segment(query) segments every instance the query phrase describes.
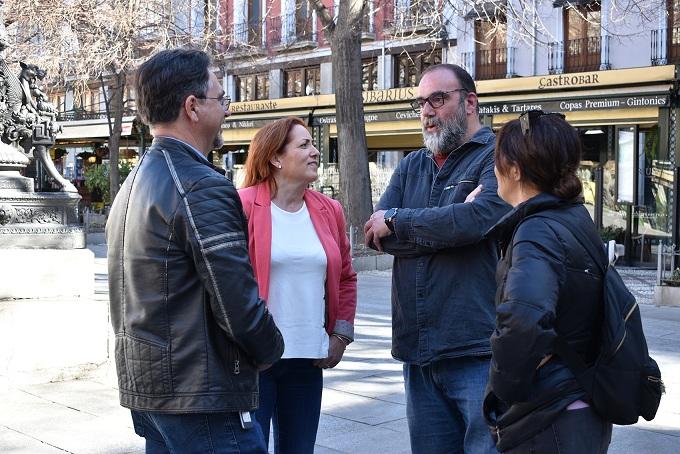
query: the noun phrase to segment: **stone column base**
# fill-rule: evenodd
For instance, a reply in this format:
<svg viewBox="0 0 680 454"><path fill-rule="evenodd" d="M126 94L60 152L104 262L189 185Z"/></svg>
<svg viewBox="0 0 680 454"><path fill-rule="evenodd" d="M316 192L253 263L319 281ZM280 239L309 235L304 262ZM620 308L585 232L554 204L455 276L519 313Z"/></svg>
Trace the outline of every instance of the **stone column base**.
<svg viewBox="0 0 680 454"><path fill-rule="evenodd" d="M3 249L0 264L0 384L16 384L37 383L74 378L82 375L107 360L109 324L107 298L96 300L94 296L94 255L89 249L65 250Z"/></svg>
<svg viewBox="0 0 680 454"><path fill-rule="evenodd" d="M2 256L0 263L0 300L6 299L80 297L90 298L93 294L94 288L94 254L88 249L57 250L51 249L4 249L0 252Z"/></svg>

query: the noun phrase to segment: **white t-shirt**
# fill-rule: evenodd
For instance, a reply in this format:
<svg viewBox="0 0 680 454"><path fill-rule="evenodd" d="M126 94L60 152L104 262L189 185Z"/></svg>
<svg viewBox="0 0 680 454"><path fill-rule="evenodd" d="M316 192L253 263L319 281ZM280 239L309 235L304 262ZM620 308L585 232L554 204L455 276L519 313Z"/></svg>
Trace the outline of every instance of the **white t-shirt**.
<svg viewBox="0 0 680 454"><path fill-rule="evenodd" d="M324 358L328 356L329 338L324 328L325 316L325 288L327 257L312 223L309 213L305 204L296 212L286 212L271 202L272 232L270 280L268 307L284 338L285 348L283 358Z"/></svg>

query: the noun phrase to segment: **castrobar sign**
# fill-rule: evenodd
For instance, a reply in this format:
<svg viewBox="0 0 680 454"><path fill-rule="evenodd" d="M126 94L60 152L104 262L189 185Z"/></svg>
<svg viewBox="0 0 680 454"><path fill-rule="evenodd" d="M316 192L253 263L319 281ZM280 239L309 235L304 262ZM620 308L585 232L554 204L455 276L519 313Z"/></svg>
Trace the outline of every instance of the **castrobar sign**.
<svg viewBox="0 0 680 454"><path fill-rule="evenodd" d="M649 95L585 98L565 100L530 101L513 103L492 103L486 104L482 98L480 101L479 113L485 115L522 113L531 110L558 111L568 112L604 109L619 109L641 107L663 107L669 105L669 95Z"/></svg>
<svg viewBox="0 0 680 454"><path fill-rule="evenodd" d="M599 74L595 73L586 73L584 74L564 74L540 77L538 81L538 89L555 88L577 87L581 87L589 85L600 85Z"/></svg>

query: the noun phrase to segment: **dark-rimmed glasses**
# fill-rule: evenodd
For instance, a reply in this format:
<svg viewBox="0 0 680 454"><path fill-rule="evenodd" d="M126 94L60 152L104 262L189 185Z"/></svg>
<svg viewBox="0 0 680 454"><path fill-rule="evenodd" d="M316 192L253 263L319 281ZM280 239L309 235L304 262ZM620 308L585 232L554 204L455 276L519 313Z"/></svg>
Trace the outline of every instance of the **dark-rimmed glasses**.
<svg viewBox="0 0 680 454"><path fill-rule="evenodd" d="M530 110L525 112L519 116L520 123L522 132L525 137L527 137L530 131L532 123L536 124L535 123L540 117L554 115L564 120L566 118L563 113L555 112L545 112L541 110Z"/></svg>
<svg viewBox="0 0 680 454"><path fill-rule="evenodd" d="M427 102L432 108L436 109L443 106L448 98L448 94L460 91L469 92L469 90L462 88L457 88L457 89L441 92L436 92L432 94L426 98L417 98L410 102L412 108L416 113L420 113L420 112Z"/></svg>
<svg viewBox="0 0 680 454"><path fill-rule="evenodd" d="M229 105L230 105L231 101L230 97L223 95L219 97L211 97L200 95L195 95L196 98L201 99L212 99L216 100L221 104L224 109L228 109Z"/></svg>

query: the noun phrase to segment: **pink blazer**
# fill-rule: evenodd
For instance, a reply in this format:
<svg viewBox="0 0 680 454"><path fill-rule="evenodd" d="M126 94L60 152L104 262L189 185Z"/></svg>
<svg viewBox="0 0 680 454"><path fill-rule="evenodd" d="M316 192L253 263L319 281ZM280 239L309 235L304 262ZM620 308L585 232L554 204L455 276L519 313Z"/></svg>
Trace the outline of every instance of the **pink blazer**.
<svg viewBox="0 0 680 454"><path fill-rule="evenodd" d="M344 214L340 203L318 192L306 189L303 197L314 227L327 257L326 290L326 312L327 316L326 331L330 334L335 333L354 339L353 328L357 296L356 274L352 267L349 242L346 234ZM248 220L248 228L249 254L259 288L260 297L267 300L269 292L272 230L271 209L271 198L269 184L265 182L238 191Z"/></svg>

